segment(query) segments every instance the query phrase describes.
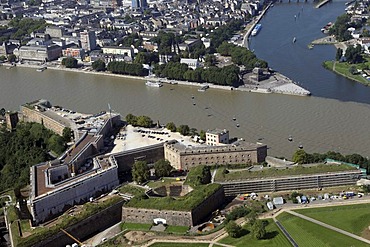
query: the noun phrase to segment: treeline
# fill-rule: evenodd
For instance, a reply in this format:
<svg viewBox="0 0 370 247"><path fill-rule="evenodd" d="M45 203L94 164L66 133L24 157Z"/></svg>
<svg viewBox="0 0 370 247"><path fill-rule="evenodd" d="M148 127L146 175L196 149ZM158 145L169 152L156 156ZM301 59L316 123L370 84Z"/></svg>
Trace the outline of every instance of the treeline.
<svg viewBox="0 0 370 247"><path fill-rule="evenodd" d="M109 63L107 67L107 70L115 74L121 74L139 76L147 76L148 74L148 70L144 68L143 68L142 64L131 63L127 63L122 61L113 61Z"/></svg>
<svg viewBox="0 0 370 247"><path fill-rule="evenodd" d="M57 154L61 154L65 150L67 139L55 134L40 124L34 123L19 123L17 126L16 131L12 132L5 131L0 133L0 191L6 189L11 188L22 187L29 183L29 167L49 159L48 151L52 151Z"/></svg>
<svg viewBox="0 0 370 247"><path fill-rule="evenodd" d="M227 23L229 24L223 25L221 26L216 29L215 28L211 34L210 32L211 43L211 47L215 49L217 49L223 42L231 39L234 34L238 31L240 31L243 24L243 20L233 20L229 22Z"/></svg>
<svg viewBox="0 0 370 247"><path fill-rule="evenodd" d="M239 74L240 70L238 66L232 65L227 66L220 68L213 66L206 68L198 68L194 70L188 67L188 65L177 62L168 62L170 63L155 66L153 72L158 76L176 80L189 81L201 83L211 83L219 85L227 85L231 86L234 85L238 85L239 79Z"/></svg>
<svg viewBox="0 0 370 247"><path fill-rule="evenodd" d="M217 49L217 52L224 56L231 56L233 64L234 63L240 65L244 65L247 70L250 70L256 67L263 68L267 68L268 66L267 62L263 60L257 58L255 54L244 47L237 46L233 44L231 44L227 42L223 42Z"/></svg>
<svg viewBox="0 0 370 247"><path fill-rule="evenodd" d="M45 29L45 28L47 24L44 19L37 20L29 18L20 18L18 17L11 20L8 25L11 27L15 28L18 30L16 32L10 35L11 40L12 39L16 39L21 40L27 35L29 35L33 32L38 31Z"/></svg>
<svg viewBox="0 0 370 247"><path fill-rule="evenodd" d="M329 33L330 35L334 35L338 41L343 42L341 41L346 41L352 39L352 35L351 34L348 30L349 27L360 28L362 27L362 21L355 22L351 22L351 18L350 15L349 15L345 13L345 14L338 16L334 25L329 29Z"/></svg>
<svg viewBox="0 0 370 247"><path fill-rule="evenodd" d="M332 159L340 161L359 165L362 168L366 169L368 174L370 171L370 160L366 157L364 157L358 154L342 155L341 153L332 151L323 154L317 153L306 153L303 149L301 150L297 150L294 154L292 160L297 163L302 164L316 163L323 162L327 159Z"/></svg>

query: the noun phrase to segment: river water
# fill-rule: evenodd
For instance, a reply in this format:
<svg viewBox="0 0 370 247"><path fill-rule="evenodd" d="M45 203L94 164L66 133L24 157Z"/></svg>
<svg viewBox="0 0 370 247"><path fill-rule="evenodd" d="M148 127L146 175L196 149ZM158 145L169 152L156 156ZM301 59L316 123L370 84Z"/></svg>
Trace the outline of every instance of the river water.
<svg viewBox="0 0 370 247"><path fill-rule="evenodd" d="M366 94L367 88L339 78L327 71L320 69L320 62L306 54L304 37L296 33L297 40L296 47L291 46L291 36L284 47L285 53L275 48L269 52L265 50L274 46L259 47L259 42L268 42L263 40L264 35L284 32L284 27L269 30L268 21L272 23L280 18L279 12L293 9L292 14L304 6L303 14L310 13L313 22L324 13L317 14L310 4L295 4L276 4L262 21L263 29L251 43L257 54L268 61L272 67L299 81L317 96L306 97L272 94L263 94L210 89L203 93L197 91L198 87L167 85L161 88L146 88L144 81L99 75L92 75L73 72L57 71L49 69L41 73L32 68L18 68L8 69L0 66L0 106L8 109L17 110L20 104L41 98L49 99L54 105L59 105L82 112L93 113L108 109L109 103L113 110L120 113L123 117L130 113L137 115L148 115L155 121L166 123L172 120L176 124L187 124L198 129L219 128L229 129L231 136L237 136L252 142L260 141L268 145L270 155L290 157L301 143L307 152L324 152L332 150L344 153L359 153L366 156L370 154L369 148L370 142L368 127L370 112L370 105L353 101ZM310 52L319 56L320 52L325 56L332 57L336 51L328 47L316 47ZM328 92L343 91L350 97L337 100ZM319 28L331 19L325 19L315 25ZM295 52L300 46L304 52L297 56ZM312 71L305 77L303 75L309 66ZM294 142L287 141L289 135L293 136ZM332 14L328 4L327 15ZM294 20L294 15L289 14L289 18ZM275 39L269 39L276 46ZM316 81L318 78L328 78L324 80ZM280 33L276 39L282 40ZM296 56L295 62L289 61ZM240 123L240 127L236 127L236 123ZM231 120L235 116L237 121Z"/></svg>

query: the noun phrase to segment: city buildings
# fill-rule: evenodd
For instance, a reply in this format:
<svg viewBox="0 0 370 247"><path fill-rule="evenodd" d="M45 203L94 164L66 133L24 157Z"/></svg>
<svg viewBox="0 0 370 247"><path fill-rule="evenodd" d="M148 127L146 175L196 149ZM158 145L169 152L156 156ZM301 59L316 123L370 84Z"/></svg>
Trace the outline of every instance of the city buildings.
<svg viewBox="0 0 370 247"><path fill-rule="evenodd" d="M215 129L211 130L207 130L206 133L206 144L212 146L216 146L220 144L229 144L229 131L225 129L224 130L218 129Z"/></svg>
<svg viewBox="0 0 370 247"><path fill-rule="evenodd" d="M96 36L94 31L90 31L84 30L86 31L80 32L80 36L81 48L85 49L86 51L90 51L95 49L96 47Z"/></svg>

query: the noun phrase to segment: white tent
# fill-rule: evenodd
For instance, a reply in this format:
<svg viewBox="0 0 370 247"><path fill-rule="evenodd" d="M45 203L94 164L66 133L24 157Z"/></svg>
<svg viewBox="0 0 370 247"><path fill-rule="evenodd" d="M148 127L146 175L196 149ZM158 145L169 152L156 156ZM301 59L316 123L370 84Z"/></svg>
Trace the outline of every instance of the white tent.
<svg viewBox="0 0 370 247"><path fill-rule="evenodd" d="M153 223L158 224L164 224L165 225L166 224L166 220L162 218L156 218L152 220L155 222Z"/></svg>

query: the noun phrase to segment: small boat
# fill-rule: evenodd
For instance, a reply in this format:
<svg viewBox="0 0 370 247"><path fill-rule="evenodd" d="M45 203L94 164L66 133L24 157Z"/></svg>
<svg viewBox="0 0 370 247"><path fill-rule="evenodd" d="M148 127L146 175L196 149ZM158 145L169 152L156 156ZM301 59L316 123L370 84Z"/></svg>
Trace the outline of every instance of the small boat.
<svg viewBox="0 0 370 247"><path fill-rule="evenodd" d="M236 121L236 117L235 116L231 119L234 121Z"/></svg>
<svg viewBox="0 0 370 247"><path fill-rule="evenodd" d="M161 82L147 81L145 84L147 85L145 86L156 87L158 88L163 86Z"/></svg>
<svg viewBox="0 0 370 247"><path fill-rule="evenodd" d="M299 147L299 149L303 149L303 145L301 144L297 147Z"/></svg>
<svg viewBox="0 0 370 247"><path fill-rule="evenodd" d="M204 92L210 87L207 85L203 86L197 90L200 92Z"/></svg>
<svg viewBox="0 0 370 247"><path fill-rule="evenodd" d="M239 122L238 124L237 122L236 127L240 127Z"/></svg>
<svg viewBox="0 0 370 247"><path fill-rule="evenodd" d="M293 140L292 136L289 136L288 141L291 141L289 142L293 141Z"/></svg>
<svg viewBox="0 0 370 247"><path fill-rule="evenodd" d="M196 97L193 95L190 97L193 99Z"/></svg>
<svg viewBox="0 0 370 247"><path fill-rule="evenodd" d="M296 41L296 37L293 38L293 43L297 42Z"/></svg>
<svg viewBox="0 0 370 247"><path fill-rule="evenodd" d="M193 105L195 106L196 104L194 101Z"/></svg>
<svg viewBox="0 0 370 247"><path fill-rule="evenodd" d="M42 68L39 68L35 71L39 72L42 72L48 68L44 67L40 67Z"/></svg>

